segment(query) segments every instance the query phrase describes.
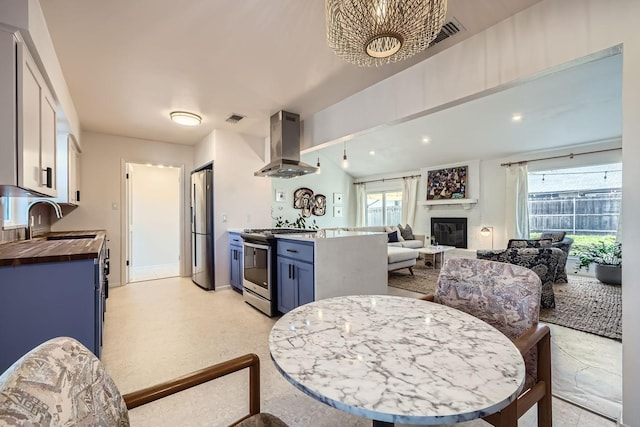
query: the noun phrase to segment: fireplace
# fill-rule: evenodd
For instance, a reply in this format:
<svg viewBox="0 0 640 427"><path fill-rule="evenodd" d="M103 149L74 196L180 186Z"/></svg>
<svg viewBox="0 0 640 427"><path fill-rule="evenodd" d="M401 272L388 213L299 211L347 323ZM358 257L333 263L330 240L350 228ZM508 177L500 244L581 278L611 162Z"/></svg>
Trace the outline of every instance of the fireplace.
<svg viewBox="0 0 640 427"><path fill-rule="evenodd" d="M437 218L431 217L431 230L432 240L435 240L439 245L454 246L458 248L467 248L467 218Z"/></svg>

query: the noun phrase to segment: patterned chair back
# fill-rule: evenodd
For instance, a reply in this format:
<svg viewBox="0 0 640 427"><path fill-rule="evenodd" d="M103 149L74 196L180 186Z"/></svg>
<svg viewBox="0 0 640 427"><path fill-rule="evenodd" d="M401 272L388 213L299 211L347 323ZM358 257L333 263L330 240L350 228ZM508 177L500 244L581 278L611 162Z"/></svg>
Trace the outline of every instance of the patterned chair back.
<svg viewBox="0 0 640 427"><path fill-rule="evenodd" d="M475 259L454 258L447 260L440 273L434 301L463 311L483 320L498 329L511 339L518 338L534 324L538 322L541 296L541 280L534 272L527 268L511 264Z"/></svg>
<svg viewBox="0 0 640 427"><path fill-rule="evenodd" d="M97 357L74 339L63 337L50 340L33 349L16 362L0 376L0 425L85 426L129 426L128 412L123 398Z"/></svg>

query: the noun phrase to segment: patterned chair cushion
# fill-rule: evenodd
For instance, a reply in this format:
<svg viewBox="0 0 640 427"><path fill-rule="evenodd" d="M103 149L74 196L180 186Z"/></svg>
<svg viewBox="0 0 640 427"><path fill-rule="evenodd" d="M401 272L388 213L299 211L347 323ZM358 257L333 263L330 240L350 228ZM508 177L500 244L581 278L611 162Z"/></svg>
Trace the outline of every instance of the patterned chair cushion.
<svg viewBox="0 0 640 427"><path fill-rule="evenodd" d="M476 254L477 258L481 259L513 264L531 269L534 272L538 275L542 283L541 308L551 308L555 307L555 300L553 286L555 282L556 272L560 261L564 255L560 249L554 248L510 248L502 250L478 250Z"/></svg>
<svg viewBox="0 0 640 427"><path fill-rule="evenodd" d="M50 340L33 349L7 369L0 377L0 425L23 426L129 426L128 412L122 396L96 356L74 339L63 337Z"/></svg>
<svg viewBox="0 0 640 427"><path fill-rule="evenodd" d="M543 239L552 239L552 243L560 242L565 238L566 232L562 231L564 232L544 232L542 233L540 238Z"/></svg>
<svg viewBox="0 0 640 427"><path fill-rule="evenodd" d="M548 247L552 247L552 239L544 239L511 239L508 241L507 248L535 248Z"/></svg>
<svg viewBox="0 0 640 427"><path fill-rule="evenodd" d="M521 266L497 262L474 259L454 258L447 261L441 271L434 297L434 301L466 312L490 324L513 340L519 337L538 321L541 296L541 282L539 276L529 269ZM536 348L524 356L527 373L525 390L533 385L536 379Z"/></svg>
<svg viewBox="0 0 640 427"><path fill-rule="evenodd" d="M566 267L567 260L574 240L570 238L566 237L560 241L552 243L552 247L557 248L562 250L564 255L559 262L558 269L557 268L555 283L568 283Z"/></svg>

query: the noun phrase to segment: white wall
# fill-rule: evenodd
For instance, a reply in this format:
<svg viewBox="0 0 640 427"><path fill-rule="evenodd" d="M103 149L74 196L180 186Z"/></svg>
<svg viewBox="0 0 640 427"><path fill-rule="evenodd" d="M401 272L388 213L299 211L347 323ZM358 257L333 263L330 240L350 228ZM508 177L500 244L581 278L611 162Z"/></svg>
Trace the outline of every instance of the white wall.
<svg viewBox="0 0 640 427"><path fill-rule="evenodd" d="M640 182L640 170L633 163L640 154L640 80L640 28L636 22L640 12L640 2L636 0L620 0L613 3L600 0L544 0L472 37L457 44L424 61L330 107L305 120L303 143L305 148L318 145L432 110L487 91L495 91L502 85L511 84L573 61L585 61L588 56L621 44L623 49L623 217L627 219L624 224L625 260L640 257L640 223L631 220L640 209L640 192L636 188ZM640 324L640 313L633 304L640 299L640 288L636 286L623 286L623 422L630 426L640 426L640 405L635 404L640 392L640 366L636 361L640 351L640 338L635 332L635 325ZM640 275L640 267L632 262L623 263L623 277L631 278ZM492 208L487 214L493 221L497 211Z"/></svg>
<svg viewBox="0 0 640 427"><path fill-rule="evenodd" d="M314 219L316 225L320 228L329 228L353 225L355 218L355 203L353 178L340 167L333 162L321 155L313 152L302 156L303 161L315 167L319 157L321 166L321 173L307 175L289 179L272 179L271 209L273 217L281 217L292 222L297 219L301 210L293 208L293 194L296 189L303 187L311 189L314 193L326 196L326 212L324 216L318 216L312 215L306 219L307 229L312 227ZM285 200L281 202L275 201L275 191L285 191ZM343 217L334 217L334 206L342 206ZM334 203L334 193L342 194L342 203ZM275 226L275 219L271 225Z"/></svg>
<svg viewBox="0 0 640 427"><path fill-rule="evenodd" d="M213 161L214 211L215 277L216 287L229 286L229 266L228 229L261 228L270 227L271 221L270 213L271 199L271 178L254 177L253 173L265 165L265 139L219 130L215 130L195 147L194 156L194 164L200 166Z"/></svg>
<svg viewBox="0 0 640 427"><path fill-rule="evenodd" d="M81 205L52 225L52 231L106 229L111 258L111 273L109 277L110 285L119 286L123 280L125 216L123 209L125 200L125 191L124 166L125 162L146 164L146 163L170 165L184 168L182 195L188 195L189 173L193 167L194 147L97 133L84 132L83 137L83 151L81 157L80 173L82 197ZM189 204L184 197L181 201L182 211L182 275L190 275L189 226Z"/></svg>
<svg viewBox="0 0 640 427"><path fill-rule="evenodd" d="M181 170L173 167L162 167L154 165L129 164L129 189L130 223L132 224L130 262L130 281L142 280L179 275L180 251L182 240L180 222L180 214L182 210L181 200Z"/></svg>

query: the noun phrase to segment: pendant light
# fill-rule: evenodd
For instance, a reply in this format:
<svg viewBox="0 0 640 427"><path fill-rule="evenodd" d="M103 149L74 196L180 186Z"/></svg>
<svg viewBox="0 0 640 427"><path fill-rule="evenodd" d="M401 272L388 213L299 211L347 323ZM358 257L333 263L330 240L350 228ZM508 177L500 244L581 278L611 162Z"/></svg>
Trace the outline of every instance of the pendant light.
<svg viewBox="0 0 640 427"><path fill-rule="evenodd" d="M325 0L327 44L337 55L348 62L361 66L377 66L406 59L426 49L439 34L445 21L447 6L447 0L371 0L365 1L343 0Z"/></svg>
<svg viewBox="0 0 640 427"><path fill-rule="evenodd" d="M318 156L317 162L317 166L316 164L317 169L316 174L320 174L321 172L321 167L319 158Z"/></svg>
<svg viewBox="0 0 640 427"><path fill-rule="evenodd" d="M344 143L344 149L343 156L342 167L345 169L349 167L349 164L346 151L346 140Z"/></svg>

